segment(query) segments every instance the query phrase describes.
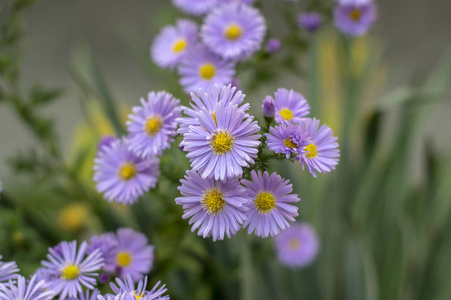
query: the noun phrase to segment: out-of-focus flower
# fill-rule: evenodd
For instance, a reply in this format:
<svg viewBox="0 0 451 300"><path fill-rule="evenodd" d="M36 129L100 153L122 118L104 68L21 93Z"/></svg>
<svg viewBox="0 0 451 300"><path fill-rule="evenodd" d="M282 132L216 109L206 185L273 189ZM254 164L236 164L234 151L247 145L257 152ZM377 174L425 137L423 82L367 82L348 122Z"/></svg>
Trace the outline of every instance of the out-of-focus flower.
<svg viewBox="0 0 451 300"><path fill-rule="evenodd" d="M275 105L274 100L272 97L268 96L264 99L262 106L262 109L264 117L270 118L274 117L275 113Z"/></svg>
<svg viewBox="0 0 451 300"><path fill-rule="evenodd" d="M276 106L275 121L278 123L287 122L296 123L300 123L301 119L309 114L310 107L305 98L300 94L292 90L280 88L274 93L275 105Z"/></svg>
<svg viewBox="0 0 451 300"><path fill-rule="evenodd" d="M106 233L99 236L91 236L90 243L87 249L87 254L90 254L98 249L101 253L104 260L105 266L107 266L115 263L117 249L118 243L116 236L112 233Z"/></svg>
<svg viewBox="0 0 451 300"><path fill-rule="evenodd" d="M251 3L255 2L255 0L217 0L221 3L227 3L238 2L246 4L253 4Z"/></svg>
<svg viewBox="0 0 451 300"><path fill-rule="evenodd" d="M119 299L127 299L133 300L137 299L144 300L152 300L156 299L163 300L170 300L169 296L162 296L167 290L164 284L160 286L160 280L150 291L146 290L147 282L147 276L145 276L143 280L140 280L136 287L131 276L127 275L123 282L120 278L116 278L116 284L112 283L110 285L115 295L108 295L106 296L114 297L120 295L124 297ZM134 296L131 299L125 296L128 295ZM106 298L109 299L116 299L114 298Z"/></svg>
<svg viewBox="0 0 451 300"><path fill-rule="evenodd" d="M7 281L11 279L16 279L18 275L17 272L19 272L19 268L17 266L16 262L1 262L0 260L0 282L4 282ZM1 261L2 257L0 254L0 259Z"/></svg>
<svg viewBox="0 0 451 300"><path fill-rule="evenodd" d="M323 23L323 19L322 15L316 12L304 12L299 15L298 21L298 25L299 27L308 31L313 32L317 30L322 24Z"/></svg>
<svg viewBox="0 0 451 300"><path fill-rule="evenodd" d="M247 195L244 189L240 184L236 177L228 179L227 181L217 181L212 178L208 179L202 179L197 172L187 171L187 175L181 181L182 185L178 188L183 196L175 199L176 203L183 206L184 212L183 219L191 218L189 224L193 224L192 231L199 229L198 235L205 238L212 236L214 241L219 240L223 240L225 235L229 238L239 230L245 218Z"/></svg>
<svg viewBox="0 0 451 300"><path fill-rule="evenodd" d="M346 4L338 5L334 10L334 22L336 27L344 34L352 36L360 36L366 34L377 17L376 6L371 2L364 4Z"/></svg>
<svg viewBox="0 0 451 300"><path fill-rule="evenodd" d="M290 123L283 123L275 127L270 127L270 133L266 134L267 138L267 144L270 150L276 153L281 153L285 154L287 159L290 159L293 154L295 154L297 159L299 159L299 155L304 152L304 148L307 144L307 139L303 134L299 125Z"/></svg>
<svg viewBox="0 0 451 300"><path fill-rule="evenodd" d="M43 291L45 284L44 280L37 281L36 275L33 275L27 285L26 278L22 276L18 276L17 281L10 280L7 284L0 284L0 300L48 300L52 299L56 294L54 290L50 289Z"/></svg>
<svg viewBox="0 0 451 300"><path fill-rule="evenodd" d="M231 103L226 104L220 100L213 115L208 109L202 108L196 115L201 126L191 126L190 131L184 134L184 138L181 144L187 153L187 156L190 160L192 169L199 172L202 178L213 178L223 180L236 176L240 177L243 172L242 167L247 167L253 163L258 151L257 147L260 143L259 139L262 135L256 134L260 128L252 116L247 115L235 105Z"/></svg>
<svg viewBox="0 0 451 300"><path fill-rule="evenodd" d="M217 55L211 52L204 45L199 45L187 54L187 55L182 61L179 68L180 82L186 93L197 92L200 88L204 90L211 88L216 84L221 85L226 85L230 84L235 74L234 64L226 61L222 59Z"/></svg>
<svg viewBox="0 0 451 300"><path fill-rule="evenodd" d="M299 159L302 167L306 166L310 173L316 178L316 171L323 173L327 173L334 169L338 163L340 154L338 148L337 138L333 136L333 133L331 129L325 125L319 127L320 121L314 118L306 118L300 124L303 135L309 138L302 154L300 154Z"/></svg>
<svg viewBox="0 0 451 300"><path fill-rule="evenodd" d="M243 179L241 182L246 188L246 192L251 200L248 204L249 208L246 214L247 218L242 227L248 226L248 233L251 234L255 229L255 234L264 238L270 236L276 236L280 231L290 227L288 221L294 222L298 214L298 208L292 204L301 201L296 194L291 194L292 190L292 186L289 182L289 180L285 180L275 173L269 174L265 171L262 175L261 171L256 172L252 170L251 175L252 181Z"/></svg>
<svg viewBox="0 0 451 300"><path fill-rule="evenodd" d="M298 268L307 266L311 264L317 256L319 248L319 243L317 235L313 228L308 223L302 223L298 224L294 224L289 228L282 232L275 238L275 242L278 258L281 263L289 267Z"/></svg>
<svg viewBox="0 0 451 300"><path fill-rule="evenodd" d="M133 108L133 114L128 115L130 120L127 124L129 134L127 137L126 142L130 150L140 157L150 157L162 154L163 150L170 148L170 143L174 141L173 137L176 135L176 129L177 125L176 118L181 116L181 108L179 105L180 101L167 92L152 92L148 94L147 100L141 98L141 106L137 106Z"/></svg>
<svg viewBox="0 0 451 300"><path fill-rule="evenodd" d="M126 204L132 204L137 201L140 196L151 188L155 187L160 174L159 167L159 161L155 158L140 158L130 150L123 140L118 139L109 146L102 148L102 151L99 151L95 160L94 173L94 180L96 183L96 187L99 192L104 194L104 198L112 202L116 202Z"/></svg>
<svg viewBox="0 0 451 300"><path fill-rule="evenodd" d="M196 24L191 21L182 19L184 20L179 20L175 26L168 26L164 28L154 41L151 48L151 54L153 59L156 64L163 68L167 68L168 67L173 68L177 66L189 50L197 44L198 36L198 29Z"/></svg>
<svg viewBox="0 0 451 300"><path fill-rule="evenodd" d="M265 46L265 51L268 53L272 54L278 52L281 48L281 43L279 39L273 38L269 40L268 41Z"/></svg>
<svg viewBox="0 0 451 300"><path fill-rule="evenodd" d="M368 4L373 2L373 0L336 0L339 4L344 5L361 5Z"/></svg>
<svg viewBox="0 0 451 300"><path fill-rule="evenodd" d="M65 299L68 297L77 297L82 290L82 286L92 290L96 284L95 276L99 276L95 272L100 271L103 265L103 259L99 250L97 250L86 256L86 252L88 244L84 241L77 250L77 241L73 241L71 242L61 242L62 256L51 248L50 247L47 255L48 261L42 261L42 264L54 278L49 284L56 292L60 294L59 299Z"/></svg>
<svg viewBox="0 0 451 300"><path fill-rule="evenodd" d="M103 148L106 147L108 148L117 138L113 136L109 135L106 135L102 137L101 140L98 145L98 151L102 151Z"/></svg>
<svg viewBox="0 0 451 300"><path fill-rule="evenodd" d="M236 59L245 58L251 55L261 47L266 30L265 20L257 9L240 3L230 3L219 7L213 10L207 17L201 31L201 35L204 42L210 50L226 59Z"/></svg>
<svg viewBox="0 0 451 300"><path fill-rule="evenodd" d="M202 15L208 12L209 10L218 5L218 0L172 0L173 4L180 9L189 14L194 15Z"/></svg>
<svg viewBox="0 0 451 300"><path fill-rule="evenodd" d="M61 228L67 231L75 231L81 229L85 225L89 218L89 211L85 204L76 203L70 204L65 207L59 212L58 217L58 223Z"/></svg>

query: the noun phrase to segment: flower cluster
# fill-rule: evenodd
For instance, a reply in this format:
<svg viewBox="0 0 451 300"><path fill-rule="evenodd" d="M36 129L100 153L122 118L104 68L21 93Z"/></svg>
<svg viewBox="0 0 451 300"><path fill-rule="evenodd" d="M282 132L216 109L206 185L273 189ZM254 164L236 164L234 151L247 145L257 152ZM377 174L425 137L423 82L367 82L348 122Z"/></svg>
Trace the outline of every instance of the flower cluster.
<svg viewBox="0 0 451 300"><path fill-rule="evenodd" d="M235 65L241 61L249 59L254 53L260 49L266 32L265 20L257 9L250 5L252 1L209 0L199 1L173 0L175 5L187 13L194 15L206 15L203 20L203 25L199 29L193 21L183 19L178 21L174 26L165 27L155 39L151 48L151 55L155 63L162 68L176 68L180 77L180 82L186 93L195 92L200 88L205 89L212 88L215 84L224 85L232 83L235 79Z"/></svg>

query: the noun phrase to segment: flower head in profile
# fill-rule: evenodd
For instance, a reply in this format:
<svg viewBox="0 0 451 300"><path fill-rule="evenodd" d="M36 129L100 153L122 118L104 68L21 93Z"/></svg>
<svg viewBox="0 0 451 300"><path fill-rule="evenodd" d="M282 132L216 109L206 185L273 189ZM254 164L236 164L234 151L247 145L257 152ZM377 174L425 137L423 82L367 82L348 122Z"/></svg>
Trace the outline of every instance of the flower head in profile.
<svg viewBox="0 0 451 300"><path fill-rule="evenodd" d="M151 270L154 257L154 247L148 244L148 241L145 235L128 228L121 228L116 232L117 242L117 246L114 251L114 261L108 263L104 268L105 270L115 274L123 278L130 275L133 280L136 281L140 279Z"/></svg>
<svg viewBox="0 0 451 300"><path fill-rule="evenodd" d="M24 276L18 276L17 281L10 280L7 284L0 284L0 300L51 300L56 294L55 290L50 289L42 290L45 288L45 284L44 280L38 281L35 274L31 278L28 284Z"/></svg>
<svg viewBox="0 0 451 300"><path fill-rule="evenodd" d="M287 122L296 123L300 123L301 119L309 114L310 107L308 103L304 97L300 94L292 90L280 88L274 93L275 105L276 106L275 121L278 123Z"/></svg>
<svg viewBox="0 0 451 300"><path fill-rule="evenodd" d="M298 214L298 208L292 204L301 201L296 194L291 194L292 190L292 186L289 182L289 180L285 180L275 173L270 174L265 171L262 175L261 171L256 172L252 170L251 175L252 181L242 179L241 183L246 187L246 191L251 201L248 202L249 209L246 215L248 217L242 227L248 226L248 232L250 235L255 229L255 234L264 238L278 235L280 231L290 227L288 221L294 222Z"/></svg>
<svg viewBox="0 0 451 300"><path fill-rule="evenodd" d="M300 126L304 136L308 137L307 144L304 148L303 153L299 156L299 160L303 168L306 166L310 173L316 178L316 171L323 173L327 173L334 169L338 163L340 154L338 148L337 138L333 136L333 133L331 129L325 125L319 126L320 122L316 119L306 118L301 122Z"/></svg>
<svg viewBox="0 0 451 300"><path fill-rule="evenodd" d="M129 150L127 146L122 139L118 139L107 146L103 147L97 154L95 161L94 172L94 180L96 183L96 187L99 192L104 194L104 198L112 202L127 204L134 204L143 193L148 191L156 186L160 174L159 169L159 161L155 158L140 158L133 152Z"/></svg>
<svg viewBox="0 0 451 300"><path fill-rule="evenodd" d="M127 124L129 134L126 141L130 150L140 157L151 157L162 154L163 150L170 148L170 143L174 141L173 137L176 135L176 129L177 125L176 118L180 117L181 108L179 105L180 101L167 92L150 92L147 100L141 98L141 106L137 106L133 108L133 114L129 115L129 120Z"/></svg>
<svg viewBox="0 0 451 300"><path fill-rule="evenodd" d="M164 284L160 286L160 281L150 290L146 290L147 282L147 276L140 280L136 286L135 285L134 281L130 275L127 275L123 282L120 278L116 278L117 285L112 282L110 285L115 295L106 295L110 297L106 299L116 299L111 297L116 297L119 295L123 295L121 299L140 300L152 300L156 299L163 300L170 300L169 296L165 296L163 295L167 290ZM133 296L130 299L127 295Z"/></svg>
<svg viewBox="0 0 451 300"><path fill-rule="evenodd" d="M231 103L226 104L220 100L216 108L216 113L212 114L208 109L202 108L196 115L201 126L191 126L190 131L184 134L184 138L181 144L184 148L191 163L191 166L194 171L198 171L202 178L213 178L222 180L233 177L240 177L244 171L241 169L255 163L253 159L257 156L260 135L256 134L260 128L252 116L247 115L235 105Z"/></svg>
<svg viewBox="0 0 451 300"><path fill-rule="evenodd" d="M299 125L290 123L282 123L277 126L270 128L270 133L266 134L267 138L267 144L270 150L276 153L281 153L285 154L287 159L290 159L293 154L295 154L297 159L300 154L304 151L304 148L307 144L307 140L300 128Z"/></svg>
<svg viewBox="0 0 451 300"><path fill-rule="evenodd" d="M317 30L322 24L323 23L323 19L322 15L316 12L304 12L299 15L298 21L298 25L299 27L308 31L313 32Z"/></svg>
<svg viewBox="0 0 451 300"><path fill-rule="evenodd" d="M251 55L255 52L260 49L266 30L265 20L257 9L236 1L233 3L225 4L215 9L206 17L205 22L201 29L201 35L204 42L211 51L226 59L238 59L245 58Z"/></svg>
<svg viewBox="0 0 451 300"><path fill-rule="evenodd" d="M275 239L275 244L279 261L285 265L294 268L304 267L309 265L313 262L317 255L319 250L319 241L315 231L308 223L301 223L299 224L294 224L289 228L279 234Z"/></svg>
<svg viewBox="0 0 451 300"><path fill-rule="evenodd" d="M0 282L4 282L7 281L11 279L16 279L18 275L19 269L17 266L16 262L1 262L0 260ZM2 259L2 257L0 254L0 259Z"/></svg>
<svg viewBox="0 0 451 300"><path fill-rule="evenodd" d="M88 255L86 255L88 244L84 241L77 250L77 241L70 242L61 242L62 255L50 247L47 257L48 261L42 261L42 264L54 278L49 284L60 295L59 299L64 299L68 297L77 297L83 291L83 287L93 290L96 283L97 270L99 272L103 265L103 259L99 250L97 250Z"/></svg>
<svg viewBox="0 0 451 300"><path fill-rule="evenodd" d="M172 0L173 3L176 7L189 14L199 16L197 15L202 15L206 13L216 6L217 6L218 2L218 0Z"/></svg>
<svg viewBox="0 0 451 300"><path fill-rule="evenodd" d="M188 53L181 63L179 67L180 82L186 93L196 92L200 89L206 90L214 87L215 83L222 86L230 84L235 74L234 66L233 63L223 60L218 55L214 54L202 45L199 45Z"/></svg>
<svg viewBox="0 0 451 300"><path fill-rule="evenodd" d="M226 235L229 239L233 235L240 229L245 217L247 197L246 193L236 177L223 181L218 181L211 178L203 179L198 173L191 171L187 171L187 175L181 181L182 185L178 188L182 195L175 200L178 205L182 205L184 210L183 219L191 218L189 224L193 224L192 231L199 229L198 235L205 238L212 236L213 241L219 240L223 240Z"/></svg>
<svg viewBox="0 0 451 300"><path fill-rule="evenodd" d="M159 66L166 69L168 67L173 68L177 66L189 50L197 44L198 36L198 29L196 24L191 21L183 19L184 20L179 20L175 26L168 26L162 29L161 33L155 38L151 48L151 54L154 62Z"/></svg>
<svg viewBox="0 0 451 300"><path fill-rule="evenodd" d="M336 27L344 34L352 36L360 36L366 34L376 19L377 15L376 10L376 6L371 2L367 3L361 4L341 4L337 6L334 10L334 22Z"/></svg>

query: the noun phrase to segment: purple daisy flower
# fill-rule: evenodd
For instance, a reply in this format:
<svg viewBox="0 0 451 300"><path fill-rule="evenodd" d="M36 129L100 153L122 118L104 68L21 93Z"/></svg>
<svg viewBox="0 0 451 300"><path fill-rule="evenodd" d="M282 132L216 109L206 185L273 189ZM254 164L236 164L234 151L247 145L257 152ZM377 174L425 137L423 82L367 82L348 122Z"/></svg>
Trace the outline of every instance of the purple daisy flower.
<svg viewBox="0 0 451 300"><path fill-rule="evenodd" d="M316 178L316 171L323 173L327 173L334 169L338 163L340 154L338 148L337 138L333 136L333 133L331 129L325 125L319 126L320 122L316 119L306 118L301 122L300 126L304 136L308 137L307 143L302 154L300 154L299 161L301 162L303 169L305 165L310 173Z"/></svg>
<svg viewBox="0 0 451 300"><path fill-rule="evenodd" d="M189 132L184 135L184 139L181 144L184 148L184 151L188 152L186 156L190 159L192 169L199 172L202 178L213 178L222 180L233 177L240 177L243 172L242 167L247 167L254 162L253 158L255 158L258 152L257 147L260 143L259 139L262 135L256 134L260 128L257 122L253 120L253 116L248 116L236 106L229 102L226 106L221 100L216 107L216 113L214 116L207 108L203 108L196 114L201 126L191 126Z"/></svg>
<svg viewBox="0 0 451 300"><path fill-rule="evenodd" d="M334 22L336 27L344 34L352 36L360 36L365 34L370 28L373 23L376 19L376 6L371 2L366 4L354 4L338 5L334 10Z"/></svg>
<svg viewBox="0 0 451 300"><path fill-rule="evenodd" d="M147 276L145 276L143 280L140 280L136 287L131 276L128 274L123 282L120 278L116 278L117 285L113 283L110 283L110 286L116 295L106 295L108 296L127 295L131 295L135 296L131 299L150 300L158 299L161 300L170 300L169 296L162 296L168 290L165 288L165 284L159 286L161 282L159 281L150 291L146 290L147 282Z"/></svg>
<svg viewBox="0 0 451 300"><path fill-rule="evenodd" d="M289 228L281 233L275 238L275 242L278 258L281 263L289 267L298 268L308 266L315 260L319 250L319 241L315 231L308 223L302 223L298 224L294 224Z"/></svg>
<svg viewBox="0 0 451 300"><path fill-rule="evenodd" d="M289 160L294 153L299 160L298 155L304 152L304 147L308 144L307 140L303 134L300 127L296 124L288 123L283 123L278 126L270 128L270 133L266 134L267 140L267 144L270 150L276 153L284 153Z"/></svg>
<svg viewBox="0 0 451 300"><path fill-rule="evenodd" d="M185 12L192 15L202 15L208 12L209 10L218 5L218 0L172 0L173 4L180 9Z"/></svg>
<svg viewBox="0 0 451 300"><path fill-rule="evenodd" d="M184 20L178 20L176 26L168 26L162 29L161 33L155 38L151 48L151 54L154 62L159 66L166 69L168 67L173 68L177 66L189 50L197 44L198 34L198 29L196 24L191 21L183 19Z"/></svg>
<svg viewBox="0 0 451 300"><path fill-rule="evenodd" d="M292 191L292 184L289 184L289 180L285 180L275 173L271 173L271 177L266 170L262 175L261 171L256 172L252 170L251 175L252 181L242 179L241 183L245 185L248 196L251 200L248 204L250 208L246 214L247 219L242 227L248 226L248 233L251 234L255 229L255 234L264 238L270 236L276 236L280 231L285 229L290 226L287 220L294 222L298 214L298 207L291 204L301 201L296 194L290 194Z"/></svg>
<svg viewBox="0 0 451 300"><path fill-rule="evenodd" d="M143 193L156 186L160 174L159 167L159 161L155 158L140 158L130 151L123 140L117 139L109 147L104 147L97 154L95 161L94 172L95 170L94 179L96 183L96 187L99 192L104 194L104 198L112 202L127 204L133 204Z"/></svg>
<svg viewBox="0 0 451 300"><path fill-rule="evenodd" d="M212 236L214 241L219 240L223 240L225 235L229 238L237 233L245 219L247 195L244 189L239 183L238 178L234 177L224 181L217 181L212 178L208 179L202 179L198 173L191 171L187 171L187 175L181 181L182 186L178 187L182 196L175 199L176 203L183 206L184 212L182 219L190 218L189 225L193 224L192 231L199 229L198 234L204 238Z"/></svg>
<svg viewBox="0 0 451 300"><path fill-rule="evenodd" d="M45 284L44 280L38 281L35 274L27 284L25 277L21 276L18 276L17 281L18 282L10 280L8 284L0 284L0 300L52 300L56 293L52 289L43 291Z"/></svg>
<svg viewBox="0 0 451 300"><path fill-rule="evenodd" d="M16 262L1 262L0 260L0 282L4 282L9 280L12 279L16 279L18 275L17 272L19 272L19 268L17 266ZM2 257L0 254L0 259L2 259Z"/></svg>
<svg viewBox="0 0 451 300"><path fill-rule="evenodd" d="M199 89L205 90L211 88L216 84L221 85L226 85L230 84L235 74L234 66L233 63L225 61L215 54L211 53L205 46L199 45L188 53L182 62L179 68L180 82L186 93L195 92Z"/></svg>
<svg viewBox="0 0 451 300"><path fill-rule="evenodd" d="M257 9L241 3L229 3L215 9L206 17L205 22L201 29L201 36L206 46L213 52L226 59L238 59L250 56L255 52L260 49L266 30L265 20Z"/></svg>
<svg viewBox="0 0 451 300"><path fill-rule="evenodd" d="M176 135L176 129L177 125L176 118L181 116L181 107L179 106L180 100L174 98L171 94L164 92L152 92L148 94L147 102L143 97L141 100L141 106L137 106L133 108L133 114L128 115L130 120L127 123L129 135L126 140L130 150L140 157L150 157L162 154L163 150L170 148L170 143L174 141L173 137Z"/></svg>
<svg viewBox="0 0 451 300"><path fill-rule="evenodd" d="M88 247L86 251L88 255L97 250L100 250L102 256L104 260L105 265L109 265L113 264L116 258L116 250L118 246L117 237L112 233L106 233L99 236L95 236L91 237L90 241L90 245Z"/></svg>
<svg viewBox="0 0 451 300"><path fill-rule="evenodd" d="M117 231L117 246L114 252L115 259L104 267L105 270L115 274L125 279L128 274L136 281L140 279L151 270L154 256L154 247L149 245L146 236L143 234L127 228L122 228Z"/></svg>
<svg viewBox="0 0 451 300"><path fill-rule="evenodd" d="M209 110L216 119L216 107L220 100L227 104L228 103L239 105L243 102L245 95L230 84L227 86L214 85L214 87L205 91L200 88L196 93L192 92L190 95L192 100L190 104L192 108L186 107L182 107L183 112L188 116L179 118L176 121L181 124L178 132L179 134L183 134L189 131L189 125L199 126L200 124L196 116L197 113L200 109L205 108ZM250 108L249 104L245 104L239 108L244 112Z"/></svg>
<svg viewBox="0 0 451 300"><path fill-rule="evenodd" d="M305 98L300 94L292 90L280 88L274 93L275 97L275 107L276 105L275 121L278 123L287 122L296 123L300 123L301 119L309 114L310 107Z"/></svg>
<svg viewBox="0 0 451 300"><path fill-rule="evenodd" d="M95 276L99 276L95 272L100 270L104 264L103 259L99 250L95 251L89 255L85 256L88 245L86 242L83 242L77 251L77 244L76 240L71 242L64 242L61 244L62 248L62 256L51 248L50 247L47 255L48 261L42 261L42 265L55 277L49 284L57 293L61 293L59 299L64 299L68 297L76 297L83 291L82 286L88 289L93 289L96 284Z"/></svg>
<svg viewBox="0 0 451 300"><path fill-rule="evenodd" d="M298 21L298 25L299 27L308 31L313 32L317 30L322 24L323 23L323 19L322 15L316 12L304 12L299 15Z"/></svg>

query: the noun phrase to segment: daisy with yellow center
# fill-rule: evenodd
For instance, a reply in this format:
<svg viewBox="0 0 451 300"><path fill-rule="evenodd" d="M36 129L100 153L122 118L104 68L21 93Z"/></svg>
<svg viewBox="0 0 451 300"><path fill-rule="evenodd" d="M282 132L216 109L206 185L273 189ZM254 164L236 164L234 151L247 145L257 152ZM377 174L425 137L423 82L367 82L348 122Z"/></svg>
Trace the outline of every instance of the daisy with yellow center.
<svg viewBox="0 0 451 300"><path fill-rule="evenodd" d="M231 41L235 41L242 37L243 33L243 30L240 24L234 23L236 24L232 24L228 25L224 31L224 36L227 40Z"/></svg>
<svg viewBox="0 0 451 300"><path fill-rule="evenodd" d="M210 188L205 191L201 202L204 208L204 210L206 210L208 214L219 214L224 208L226 204L223 193L216 188Z"/></svg>
<svg viewBox="0 0 451 300"><path fill-rule="evenodd" d="M175 53L179 53L185 51L187 47L188 43L186 39L184 38L180 38L173 44L172 51Z"/></svg>
<svg viewBox="0 0 451 300"><path fill-rule="evenodd" d="M210 80L215 76L216 70L215 66L211 63L206 63L202 65L201 65L199 69L199 74L203 80Z"/></svg>

